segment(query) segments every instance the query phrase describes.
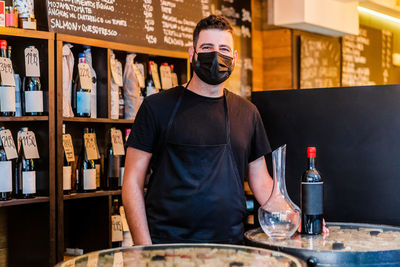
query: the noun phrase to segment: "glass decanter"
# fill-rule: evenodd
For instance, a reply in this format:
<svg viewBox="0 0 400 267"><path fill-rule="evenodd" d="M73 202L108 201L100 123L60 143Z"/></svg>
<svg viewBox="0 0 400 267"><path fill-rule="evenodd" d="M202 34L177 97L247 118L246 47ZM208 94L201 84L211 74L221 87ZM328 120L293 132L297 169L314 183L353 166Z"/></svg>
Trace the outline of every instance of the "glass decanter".
<svg viewBox="0 0 400 267"><path fill-rule="evenodd" d="M277 240L281 240L289 238L295 233L300 223L301 211L290 199L287 192L285 182L285 169L286 145L284 145L272 152L273 166L273 175L274 179L272 192L267 202L259 208L258 213L259 222L264 232L272 239Z"/></svg>

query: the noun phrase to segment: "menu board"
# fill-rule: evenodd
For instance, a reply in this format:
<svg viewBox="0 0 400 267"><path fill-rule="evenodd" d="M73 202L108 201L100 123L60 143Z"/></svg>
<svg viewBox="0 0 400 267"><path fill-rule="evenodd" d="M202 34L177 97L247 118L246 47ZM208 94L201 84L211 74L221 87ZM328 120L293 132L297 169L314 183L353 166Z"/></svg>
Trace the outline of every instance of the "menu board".
<svg viewBox="0 0 400 267"><path fill-rule="evenodd" d="M343 63L342 72L342 86L356 86L382 84L386 84L390 83L390 74L392 62L393 36L391 32L376 29L364 26L360 27L359 35L355 36L349 36L343 37L342 46Z"/></svg>
<svg viewBox="0 0 400 267"><path fill-rule="evenodd" d="M211 14L224 15L229 19L234 28L234 36L236 49L238 49L239 59L235 67L234 79L231 79L232 90L242 95L250 95L252 75L251 48L251 2L236 0L47 0L48 25L50 31L129 44L169 50L186 52L188 47L192 45L192 33L199 20Z"/></svg>
<svg viewBox="0 0 400 267"><path fill-rule="evenodd" d="M316 37L307 35L300 35L300 88L313 88L336 87L340 87L340 42L338 38L320 36Z"/></svg>

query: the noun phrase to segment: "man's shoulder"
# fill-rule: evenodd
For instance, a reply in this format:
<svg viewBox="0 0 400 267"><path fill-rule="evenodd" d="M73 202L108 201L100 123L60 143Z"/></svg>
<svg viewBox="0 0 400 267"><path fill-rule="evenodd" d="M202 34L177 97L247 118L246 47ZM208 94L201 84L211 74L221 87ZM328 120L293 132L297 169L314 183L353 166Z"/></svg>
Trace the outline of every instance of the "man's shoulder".
<svg viewBox="0 0 400 267"><path fill-rule="evenodd" d="M166 106L174 105L183 87L182 86L178 86L167 90L162 91L156 94L151 95L145 98L145 100L144 100L149 107L158 109L168 107Z"/></svg>
<svg viewBox="0 0 400 267"><path fill-rule="evenodd" d="M254 104L248 100L226 89L227 93L227 97L229 98L230 105L236 109L246 110L248 112L257 113L258 111L258 110Z"/></svg>

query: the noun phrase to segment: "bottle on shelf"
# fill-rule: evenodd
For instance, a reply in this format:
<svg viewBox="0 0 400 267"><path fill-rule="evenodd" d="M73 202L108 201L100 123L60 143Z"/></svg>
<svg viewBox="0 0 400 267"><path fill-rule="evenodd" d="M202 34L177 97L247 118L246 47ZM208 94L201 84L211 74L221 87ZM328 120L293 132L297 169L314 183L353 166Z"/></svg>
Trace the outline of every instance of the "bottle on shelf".
<svg viewBox="0 0 400 267"><path fill-rule="evenodd" d="M72 169L72 163L68 161L65 152L63 148L63 156L64 160L63 167L63 193L66 195L70 194L72 189L71 185ZM65 124L63 124L62 132L64 136L66 133L65 128Z"/></svg>
<svg viewBox="0 0 400 267"><path fill-rule="evenodd" d="M4 85L3 82L0 88L0 116L15 116L16 107L15 102L15 86L9 85ZM0 40L0 55L3 59L8 57L11 61L11 50L9 50L9 58L7 55L7 42L4 40ZM11 73L13 80L14 78L14 74L12 68L11 69L7 68L5 68L6 72L13 72Z"/></svg>
<svg viewBox="0 0 400 267"><path fill-rule="evenodd" d="M94 160L89 160L87 156L87 150L84 139L85 134L89 133L89 128L84 128L83 133L82 141L83 141L81 152L78 161L76 173L77 179L77 186L79 192L92 192L96 190L96 169Z"/></svg>
<svg viewBox="0 0 400 267"><path fill-rule="evenodd" d="M117 187L122 188L123 183L123 179L125 166L125 162L126 148L125 151L125 155L123 155L121 156L120 165L120 171L119 186ZM125 145L127 141L130 133L131 133L131 128L127 128L126 130L125 128Z"/></svg>
<svg viewBox="0 0 400 267"><path fill-rule="evenodd" d="M171 77L172 87L175 87L179 85L178 80L178 78L176 72L174 70L174 65L171 64L170 66L171 70Z"/></svg>
<svg viewBox="0 0 400 267"><path fill-rule="evenodd" d="M23 147L23 141L20 137L20 133L28 131L28 127L22 127L18 134L18 156L15 169L16 171L15 176L14 193L16 198L32 198L36 196L36 165L34 159L29 159L25 158L25 155Z"/></svg>
<svg viewBox="0 0 400 267"><path fill-rule="evenodd" d="M119 101L119 119L124 119L125 111L125 103L123 89L122 87L119 87L118 91Z"/></svg>
<svg viewBox="0 0 400 267"><path fill-rule="evenodd" d="M73 105L75 116L82 117L90 117L91 115L91 89L83 89L82 86L80 77L79 70L78 70L77 74L74 80L74 85L73 89L74 95L74 100ZM79 57L78 63L78 68L79 68L79 64L86 64L85 54L80 52Z"/></svg>
<svg viewBox="0 0 400 267"><path fill-rule="evenodd" d="M14 72L15 88L15 116L22 116L21 89L21 80L19 74L18 74ZM13 63L12 59L12 46L8 46L7 52L7 56ZM13 70L15 69L13 64Z"/></svg>
<svg viewBox="0 0 400 267"><path fill-rule="evenodd" d="M300 197L301 195L302 225L302 233L306 234L313 235L321 234L323 229L323 181L316 167L316 147L308 147L307 149L308 165L308 169L304 173L302 177L301 184L301 190Z"/></svg>
<svg viewBox="0 0 400 267"><path fill-rule="evenodd" d="M8 160L6 154L3 143L1 137L0 140L0 171L1 175L0 182L0 201L4 201L9 200L12 198L12 178L13 180L12 174L13 162L12 160ZM4 126L0 126L0 131L5 130Z"/></svg>
<svg viewBox="0 0 400 267"><path fill-rule="evenodd" d="M24 116L43 116L43 92L41 84L40 77L29 77L25 76L23 80L22 101L22 111ZM34 49L36 46L28 46L28 48Z"/></svg>
<svg viewBox="0 0 400 267"><path fill-rule="evenodd" d="M112 142L112 136L111 132L116 128L111 128L109 132L109 136L110 140L107 150L106 155L106 189L111 190L117 190L119 186L120 170L120 157L122 157L118 155L114 155L114 152Z"/></svg>
<svg viewBox="0 0 400 267"><path fill-rule="evenodd" d="M102 166L105 164L102 164L102 156L103 156L102 154L97 157L99 158L94 160L96 172L96 189L99 190L102 188L105 183L102 181L103 175ZM93 128L89 128L89 133L95 133L95 129Z"/></svg>
<svg viewBox="0 0 400 267"><path fill-rule="evenodd" d="M146 97L151 95L157 93L157 89L156 89L152 74L151 66L152 66L154 62L153 61L149 61L148 64L148 74L146 78L146 87L145 94L144 96Z"/></svg>
<svg viewBox="0 0 400 267"><path fill-rule="evenodd" d="M113 199L113 210L111 219L112 223L112 248L121 247L123 239L122 221L119 209L119 201L117 197Z"/></svg>

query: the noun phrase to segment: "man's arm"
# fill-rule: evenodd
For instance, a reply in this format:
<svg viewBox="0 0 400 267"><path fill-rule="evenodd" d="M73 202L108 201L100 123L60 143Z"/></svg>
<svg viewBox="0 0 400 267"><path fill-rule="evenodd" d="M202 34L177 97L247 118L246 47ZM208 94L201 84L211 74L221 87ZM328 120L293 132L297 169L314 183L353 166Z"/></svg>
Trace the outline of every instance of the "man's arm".
<svg viewBox="0 0 400 267"><path fill-rule="evenodd" d="M271 177L268 172L264 156L263 156L249 163L249 170L248 175L249 185L255 197L260 205L265 204L271 194L273 185L273 181Z"/></svg>
<svg viewBox="0 0 400 267"><path fill-rule="evenodd" d="M127 150L125 164L125 168L122 191L122 198L128 223L133 239L135 245L151 245L152 243L150 236L145 212L144 193L143 191L146 174L152 154L147 152L130 147L128 147Z"/></svg>

